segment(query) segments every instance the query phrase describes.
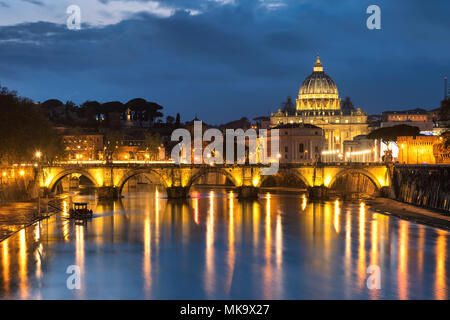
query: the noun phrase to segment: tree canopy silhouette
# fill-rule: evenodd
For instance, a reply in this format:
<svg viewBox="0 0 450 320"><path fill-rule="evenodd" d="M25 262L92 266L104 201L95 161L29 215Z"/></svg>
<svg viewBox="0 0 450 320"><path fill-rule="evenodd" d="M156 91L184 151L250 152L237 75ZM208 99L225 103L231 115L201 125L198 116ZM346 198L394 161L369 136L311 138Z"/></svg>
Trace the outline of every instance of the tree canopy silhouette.
<svg viewBox="0 0 450 320"><path fill-rule="evenodd" d="M380 140L387 144L390 142L396 143L399 136L418 136L420 133L420 129L417 127L410 126L402 124L403 125L398 125L390 127L385 127L377 129L371 132L368 136L369 139L375 139Z"/></svg>
<svg viewBox="0 0 450 320"><path fill-rule="evenodd" d="M19 97L15 91L10 91L4 87L0 87L0 119L2 119L2 124L0 127L0 162L11 164L19 162L28 162L35 161L34 156L38 149L42 154L42 160L51 162L64 153L64 145L62 139L57 133L47 118L44 111L41 106L28 99Z"/></svg>

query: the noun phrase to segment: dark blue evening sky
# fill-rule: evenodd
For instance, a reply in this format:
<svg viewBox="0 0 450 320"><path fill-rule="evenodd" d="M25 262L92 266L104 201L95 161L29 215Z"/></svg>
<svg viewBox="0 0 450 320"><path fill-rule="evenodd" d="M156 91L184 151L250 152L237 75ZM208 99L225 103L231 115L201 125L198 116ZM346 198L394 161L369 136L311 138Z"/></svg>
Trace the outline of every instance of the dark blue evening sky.
<svg viewBox="0 0 450 320"><path fill-rule="evenodd" d="M438 107L443 95L443 76L450 73L450 0L397 0L375 1L335 0L198 0L133 1L118 0L0 0L0 83L38 102L53 98L81 103L86 100L111 101L141 97L163 105L165 115L181 112L182 120L190 120L196 115L209 123L221 123L245 116L251 118L277 110L288 95L295 98L301 83L311 72L318 52L326 71L335 80L341 97L350 96L354 104L371 114L385 110L423 107L429 109ZM369 30L366 26L366 9L371 3L381 7L381 30ZM81 6L82 30L68 30L66 8L73 4Z"/></svg>

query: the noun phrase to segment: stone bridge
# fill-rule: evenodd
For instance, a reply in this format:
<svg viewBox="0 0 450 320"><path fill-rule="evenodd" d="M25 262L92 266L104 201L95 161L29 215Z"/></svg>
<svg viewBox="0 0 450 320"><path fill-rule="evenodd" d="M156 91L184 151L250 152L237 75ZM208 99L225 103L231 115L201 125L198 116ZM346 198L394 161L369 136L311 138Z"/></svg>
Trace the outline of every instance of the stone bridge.
<svg viewBox="0 0 450 320"><path fill-rule="evenodd" d="M239 197L244 198L253 198L257 197L261 184L270 176L262 176L260 172L264 165L206 165L162 163L114 163L110 164L100 163L85 163L81 164L61 164L42 167L39 174L39 185L45 190L53 192L58 182L64 177L74 175L82 175L89 179L96 187L98 198L115 198L119 197L126 182L131 178L140 174L151 174L159 178L160 183L165 187L168 198L184 198L188 196L190 188L197 180L211 172L220 173L229 179L234 186ZM377 190L391 186L390 171L386 164L378 163L321 163L317 164L280 164L279 173L300 179L310 193L320 197L332 187L338 178L346 174L360 174L368 178L373 184Z"/></svg>

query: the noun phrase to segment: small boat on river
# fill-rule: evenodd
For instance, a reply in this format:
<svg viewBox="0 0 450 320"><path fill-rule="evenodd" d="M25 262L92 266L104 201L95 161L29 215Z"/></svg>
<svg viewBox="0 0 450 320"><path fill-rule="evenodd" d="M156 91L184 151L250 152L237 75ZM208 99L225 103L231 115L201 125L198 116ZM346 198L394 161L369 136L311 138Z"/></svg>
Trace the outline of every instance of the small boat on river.
<svg viewBox="0 0 450 320"><path fill-rule="evenodd" d="M81 220L89 219L93 217L93 211L88 209L88 204L86 203L74 203L74 207L69 210L69 217L70 219Z"/></svg>

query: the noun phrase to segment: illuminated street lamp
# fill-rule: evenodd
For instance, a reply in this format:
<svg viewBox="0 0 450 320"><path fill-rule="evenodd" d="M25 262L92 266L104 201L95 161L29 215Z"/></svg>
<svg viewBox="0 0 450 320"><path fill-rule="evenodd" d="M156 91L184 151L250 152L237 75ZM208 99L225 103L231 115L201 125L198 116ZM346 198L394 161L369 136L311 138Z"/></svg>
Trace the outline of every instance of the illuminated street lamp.
<svg viewBox="0 0 450 320"><path fill-rule="evenodd" d="M40 183L39 179L40 171L40 161L42 154L40 151L36 151L35 156L38 160L37 167L37 173L38 191L38 215L39 217L41 212L40 197Z"/></svg>

